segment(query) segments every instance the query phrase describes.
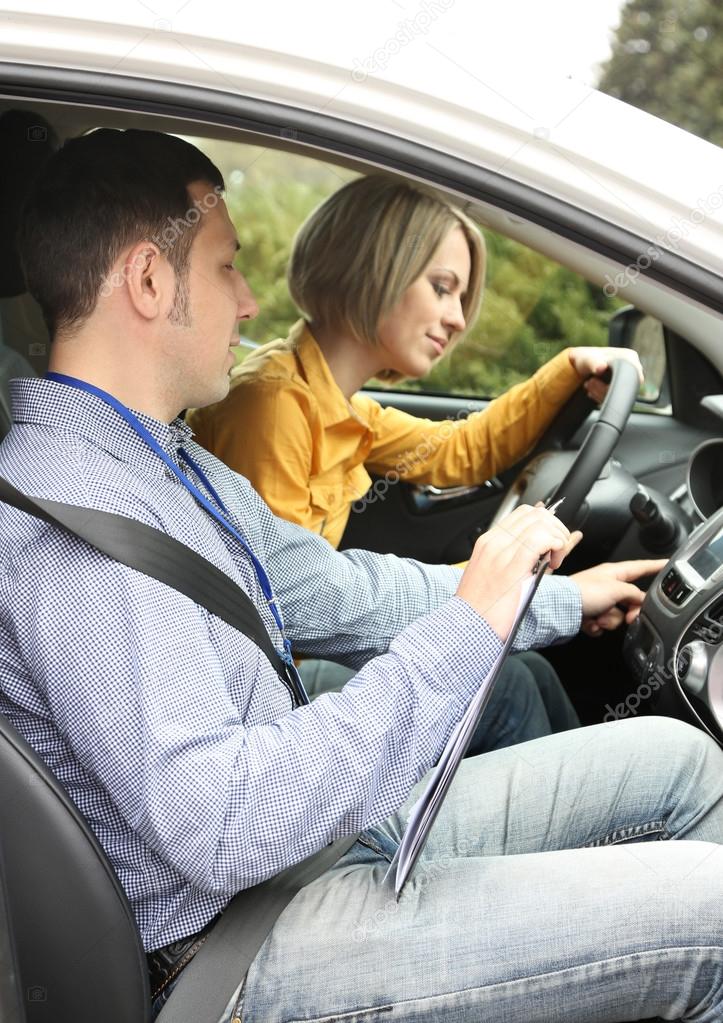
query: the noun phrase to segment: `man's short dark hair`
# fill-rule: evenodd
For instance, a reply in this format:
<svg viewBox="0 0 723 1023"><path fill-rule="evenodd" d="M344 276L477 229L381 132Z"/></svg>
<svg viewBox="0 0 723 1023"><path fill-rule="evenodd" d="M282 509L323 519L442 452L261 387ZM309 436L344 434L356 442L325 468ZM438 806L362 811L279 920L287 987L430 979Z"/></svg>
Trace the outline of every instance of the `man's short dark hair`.
<svg viewBox="0 0 723 1023"><path fill-rule="evenodd" d="M208 182L215 203L224 188L223 176L213 163L193 145L174 136L152 131L103 129L67 141L46 165L25 203L18 240L27 287L40 305L51 334L76 330L94 310L100 293L121 250L145 239L155 241L164 251L177 276L177 283L185 281L191 245L202 219L189 194L187 186L196 181Z"/></svg>

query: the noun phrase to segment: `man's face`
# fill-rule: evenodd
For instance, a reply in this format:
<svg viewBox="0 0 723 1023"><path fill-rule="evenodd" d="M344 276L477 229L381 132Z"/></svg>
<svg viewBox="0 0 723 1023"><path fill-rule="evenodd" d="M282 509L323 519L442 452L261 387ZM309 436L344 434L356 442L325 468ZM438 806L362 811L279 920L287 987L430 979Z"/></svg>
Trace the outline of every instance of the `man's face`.
<svg viewBox="0 0 723 1023"><path fill-rule="evenodd" d="M238 244L235 230L224 202L206 182L197 182L189 186L189 193L201 216L191 249L186 283L187 293L184 300L184 281L180 283L168 321L167 352L169 363L169 379L179 408L204 406L221 400L229 391L229 373L235 362L233 347L239 344L238 321L257 316L258 306L244 278L234 265Z"/></svg>

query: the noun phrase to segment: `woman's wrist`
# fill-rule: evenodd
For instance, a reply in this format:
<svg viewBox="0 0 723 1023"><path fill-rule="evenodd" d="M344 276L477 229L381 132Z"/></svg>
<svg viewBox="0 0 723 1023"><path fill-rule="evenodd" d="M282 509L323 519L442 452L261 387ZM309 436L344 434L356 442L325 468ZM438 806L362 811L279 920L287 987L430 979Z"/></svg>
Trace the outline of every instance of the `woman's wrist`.
<svg viewBox="0 0 723 1023"><path fill-rule="evenodd" d="M567 351L569 361L571 366L581 381L585 379L587 374L581 372L577 363L577 358L578 350L572 346Z"/></svg>

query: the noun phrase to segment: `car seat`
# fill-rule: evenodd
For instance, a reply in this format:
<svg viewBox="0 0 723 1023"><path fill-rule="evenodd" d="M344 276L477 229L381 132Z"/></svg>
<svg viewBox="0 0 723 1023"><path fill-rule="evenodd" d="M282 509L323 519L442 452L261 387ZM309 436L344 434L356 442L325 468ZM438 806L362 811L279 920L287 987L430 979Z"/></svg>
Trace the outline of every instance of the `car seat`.
<svg viewBox="0 0 723 1023"><path fill-rule="evenodd" d="M146 957L128 900L104 852L86 822L54 776L4 716L0 715L0 900L4 893L8 914L0 922L0 959L16 967L0 972L0 1019L34 1023L50 1019L78 1023L146 1023L152 1016Z"/></svg>

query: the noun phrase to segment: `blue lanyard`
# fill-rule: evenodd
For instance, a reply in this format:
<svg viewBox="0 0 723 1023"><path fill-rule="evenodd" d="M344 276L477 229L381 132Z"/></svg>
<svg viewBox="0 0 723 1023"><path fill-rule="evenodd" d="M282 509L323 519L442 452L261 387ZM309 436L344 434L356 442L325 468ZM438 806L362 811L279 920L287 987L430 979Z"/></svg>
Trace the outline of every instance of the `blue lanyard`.
<svg viewBox="0 0 723 1023"><path fill-rule="evenodd" d="M201 505L236 538L250 559L266 601L282 636L283 648L280 654L291 676L292 691L297 690L294 694L301 703L309 702L293 662L290 643L285 634L281 614L267 573L241 534L228 519L228 511L214 488L201 468L182 447L179 451L185 461L196 474L223 512L219 512L189 478L180 470L147 429L128 408L109 393L85 381L67 375L49 371L45 378L94 395L116 411L165 464Z"/></svg>

